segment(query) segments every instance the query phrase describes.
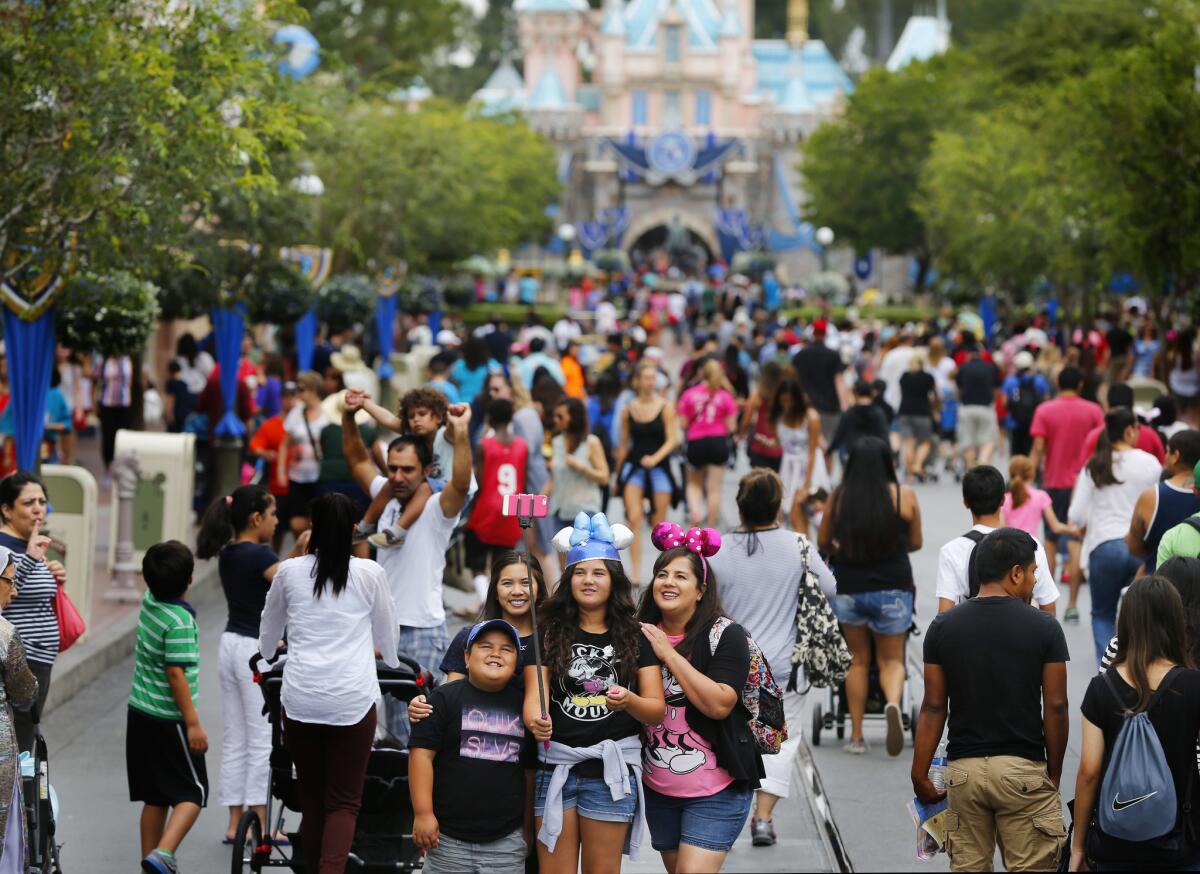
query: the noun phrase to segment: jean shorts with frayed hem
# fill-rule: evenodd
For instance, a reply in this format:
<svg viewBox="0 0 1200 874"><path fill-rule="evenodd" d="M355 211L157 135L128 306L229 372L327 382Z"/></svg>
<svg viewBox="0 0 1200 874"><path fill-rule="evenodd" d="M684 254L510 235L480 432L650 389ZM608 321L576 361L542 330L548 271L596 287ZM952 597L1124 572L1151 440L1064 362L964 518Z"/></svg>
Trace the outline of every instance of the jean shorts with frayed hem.
<svg viewBox="0 0 1200 874"><path fill-rule="evenodd" d="M907 633L912 625L913 603L913 592L905 590L884 590L868 592L836 595L832 602L832 608L839 622L844 625L856 627L867 626L872 632L882 635L901 635Z"/></svg>
<svg viewBox="0 0 1200 874"><path fill-rule="evenodd" d="M602 777L579 776L574 770L570 770L562 791L562 806L564 811L577 807L579 816L598 821L631 823L634 819L638 798L636 786L636 775L630 773L631 792L622 799L614 800L608 786ZM536 775L534 812L537 817L544 815L549 784L553 770L539 769Z"/></svg>
<svg viewBox="0 0 1200 874"><path fill-rule="evenodd" d="M702 797L677 797L662 794L646 786L646 817L653 849L659 852L675 852L682 843L712 852L728 852L733 846L746 823L754 793L749 788L733 783L714 795Z"/></svg>

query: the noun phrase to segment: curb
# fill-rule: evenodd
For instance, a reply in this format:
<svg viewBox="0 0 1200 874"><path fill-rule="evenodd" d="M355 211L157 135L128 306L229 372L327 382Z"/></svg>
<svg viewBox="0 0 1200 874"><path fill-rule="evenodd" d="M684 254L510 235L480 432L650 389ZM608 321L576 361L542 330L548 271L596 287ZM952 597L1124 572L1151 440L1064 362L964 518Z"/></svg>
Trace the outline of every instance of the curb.
<svg viewBox="0 0 1200 874"><path fill-rule="evenodd" d="M832 807L823 786L823 782L813 760L807 738L802 735L797 756L796 771L816 822L835 870L845 874L851 874L854 868L833 815Z"/></svg>
<svg viewBox="0 0 1200 874"><path fill-rule="evenodd" d="M71 699L110 668L122 662L132 654L135 648L139 610L131 610L128 615L122 617L94 637L90 635L58 658L53 669L51 688L43 713L43 717ZM220 587L212 583L218 578L217 563L213 560L201 568L189 590L189 602L197 609L222 595Z"/></svg>

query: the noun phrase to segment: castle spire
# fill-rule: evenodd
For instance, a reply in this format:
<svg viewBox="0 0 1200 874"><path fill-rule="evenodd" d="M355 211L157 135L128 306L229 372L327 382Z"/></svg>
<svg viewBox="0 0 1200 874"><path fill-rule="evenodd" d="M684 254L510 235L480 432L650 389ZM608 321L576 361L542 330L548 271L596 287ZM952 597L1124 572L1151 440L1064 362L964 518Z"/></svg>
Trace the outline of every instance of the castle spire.
<svg viewBox="0 0 1200 874"><path fill-rule="evenodd" d="M808 0L788 0L787 15L787 42L791 48L801 48L809 39L808 31L809 7Z"/></svg>

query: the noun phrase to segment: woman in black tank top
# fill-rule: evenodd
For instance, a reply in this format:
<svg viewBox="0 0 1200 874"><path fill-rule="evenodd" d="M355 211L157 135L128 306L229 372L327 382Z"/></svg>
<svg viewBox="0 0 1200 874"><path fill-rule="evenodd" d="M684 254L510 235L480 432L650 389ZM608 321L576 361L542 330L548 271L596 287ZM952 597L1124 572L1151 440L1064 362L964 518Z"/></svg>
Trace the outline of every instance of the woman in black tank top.
<svg viewBox="0 0 1200 874"><path fill-rule="evenodd" d="M639 574L646 498L651 498L650 528L665 520L676 487L669 463L670 456L679 443L675 410L657 392L658 368L652 361L642 361L636 366L631 384L637 396L622 410L620 445L617 452L618 487L624 500L627 522L634 534L630 555L635 580Z"/></svg>

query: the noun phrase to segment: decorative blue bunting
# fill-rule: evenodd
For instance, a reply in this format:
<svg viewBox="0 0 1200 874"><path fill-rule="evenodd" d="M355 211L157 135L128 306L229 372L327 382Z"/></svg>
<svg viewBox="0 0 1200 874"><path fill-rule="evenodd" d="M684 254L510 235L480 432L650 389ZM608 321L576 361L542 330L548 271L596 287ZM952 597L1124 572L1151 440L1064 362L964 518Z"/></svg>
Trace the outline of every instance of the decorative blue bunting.
<svg viewBox="0 0 1200 874"><path fill-rule="evenodd" d="M381 362L378 372L379 378L385 380L391 378L394 372L390 359L393 348L394 329L397 307L397 299L395 295L380 297L375 310L375 316Z"/></svg>
<svg viewBox="0 0 1200 874"><path fill-rule="evenodd" d="M44 432L47 398L54 361L56 339L53 307L32 321L24 320L10 308L4 307L4 318L6 349L10 373L10 390L17 465L24 470L33 470L37 462L39 450Z"/></svg>
<svg viewBox="0 0 1200 874"><path fill-rule="evenodd" d="M294 330L298 368L301 372L311 370L315 351L317 329L318 325L315 305L299 320L295 323Z"/></svg>
<svg viewBox="0 0 1200 874"><path fill-rule="evenodd" d="M245 328L245 311L241 304L231 309L214 309L211 314L216 341L217 356L220 367L219 381L226 412L213 430L216 436L242 437L247 431L236 413L238 374L242 344Z"/></svg>

